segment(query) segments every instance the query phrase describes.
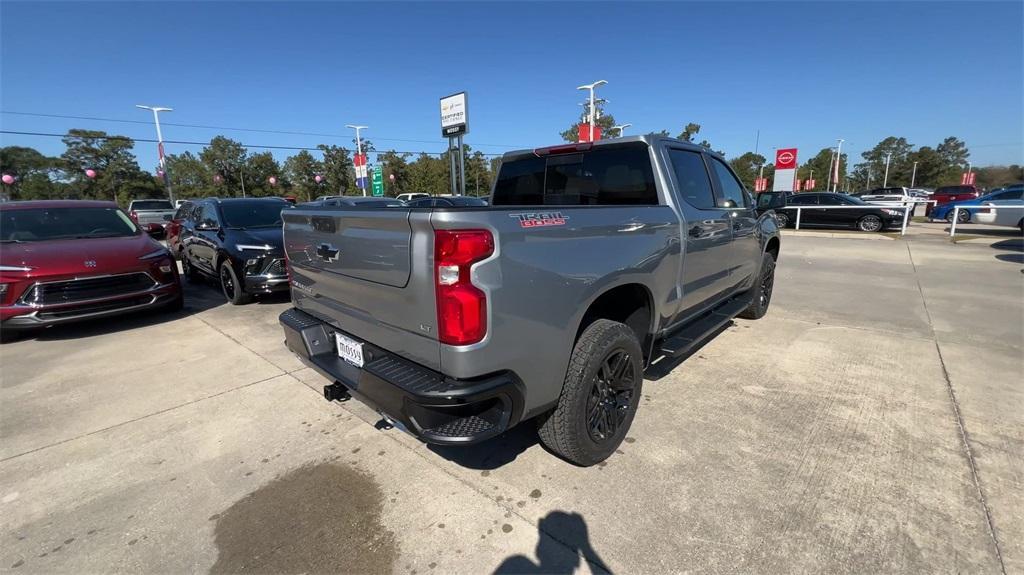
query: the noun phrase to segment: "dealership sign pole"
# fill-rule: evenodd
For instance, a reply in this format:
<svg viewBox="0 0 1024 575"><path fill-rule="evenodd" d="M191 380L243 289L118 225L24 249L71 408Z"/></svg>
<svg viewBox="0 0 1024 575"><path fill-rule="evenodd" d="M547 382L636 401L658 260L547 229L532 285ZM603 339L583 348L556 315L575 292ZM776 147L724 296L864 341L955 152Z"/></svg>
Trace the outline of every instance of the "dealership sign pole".
<svg viewBox="0 0 1024 575"><path fill-rule="evenodd" d="M465 170L463 136L469 132L468 123L468 98L466 92L460 92L440 99L441 134L449 139L449 164L451 176L451 195L465 195ZM459 175L456 179L456 159L452 152L457 147L458 151L458 167Z"/></svg>
<svg viewBox="0 0 1024 575"><path fill-rule="evenodd" d="M366 155L362 153L360 133L361 129L368 129L368 126L354 125L346 125L346 127L354 129L356 137L355 138L357 149L353 161L357 186L362 192L362 196L366 196L367 178Z"/></svg>

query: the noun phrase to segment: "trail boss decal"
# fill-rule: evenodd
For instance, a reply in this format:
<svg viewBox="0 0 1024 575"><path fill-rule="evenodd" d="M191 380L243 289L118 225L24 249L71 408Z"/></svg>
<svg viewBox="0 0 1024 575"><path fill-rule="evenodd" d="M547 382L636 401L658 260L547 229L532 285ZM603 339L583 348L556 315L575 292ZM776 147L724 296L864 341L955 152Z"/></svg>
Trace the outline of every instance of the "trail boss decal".
<svg viewBox="0 0 1024 575"><path fill-rule="evenodd" d="M533 212L531 213L523 213L509 214L509 217L518 219L521 227L526 228L549 226L563 226L569 218L560 212Z"/></svg>

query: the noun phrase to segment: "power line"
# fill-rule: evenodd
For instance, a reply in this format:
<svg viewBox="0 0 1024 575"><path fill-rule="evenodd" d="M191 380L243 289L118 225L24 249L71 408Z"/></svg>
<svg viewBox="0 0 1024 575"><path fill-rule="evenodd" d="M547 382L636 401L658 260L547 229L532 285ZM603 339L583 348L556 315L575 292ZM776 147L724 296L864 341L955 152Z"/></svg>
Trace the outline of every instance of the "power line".
<svg viewBox="0 0 1024 575"><path fill-rule="evenodd" d="M261 145L239 143L246 148L311 151L321 151L318 147ZM70 137L79 137L67 134L20 131L0 130L0 134L4 134L61 138ZM113 135L115 136L86 136L92 138L106 140L117 140L133 142L158 143L157 139L135 138ZM418 155L423 154L441 156L444 152L408 151L402 151L388 150L383 152L379 151L370 152L379 155L388 153ZM209 146L209 142L186 141L180 140L164 140L165 144ZM473 152L484 156L499 157L500 153Z"/></svg>
<svg viewBox="0 0 1024 575"><path fill-rule="evenodd" d="M351 135L281 130L228 127L218 126L162 122L161 125L190 128L275 134L336 138L349 140ZM37 117L94 121L151 125L149 121L119 119L85 116L40 113L0 110L0 114ZM375 137L370 140L412 143L422 143L444 145L444 140L422 140ZM474 142L478 146L484 146L514 148L525 148L530 147L504 144L493 144Z"/></svg>

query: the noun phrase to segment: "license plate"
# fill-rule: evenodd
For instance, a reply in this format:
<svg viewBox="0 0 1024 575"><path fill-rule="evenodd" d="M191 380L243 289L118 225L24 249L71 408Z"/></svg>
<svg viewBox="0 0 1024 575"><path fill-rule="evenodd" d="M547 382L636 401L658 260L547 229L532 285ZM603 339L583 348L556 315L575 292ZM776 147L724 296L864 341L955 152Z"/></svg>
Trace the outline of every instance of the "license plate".
<svg viewBox="0 0 1024 575"><path fill-rule="evenodd" d="M335 333L335 337L337 346L337 352L339 357L361 368L364 364L363 353L363 343L354 340L338 333Z"/></svg>

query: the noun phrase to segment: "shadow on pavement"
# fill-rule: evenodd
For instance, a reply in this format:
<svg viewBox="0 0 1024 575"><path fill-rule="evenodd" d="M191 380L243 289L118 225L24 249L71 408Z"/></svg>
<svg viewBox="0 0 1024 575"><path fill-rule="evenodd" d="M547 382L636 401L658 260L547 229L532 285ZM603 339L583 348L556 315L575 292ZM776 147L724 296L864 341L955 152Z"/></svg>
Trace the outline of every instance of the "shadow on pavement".
<svg viewBox="0 0 1024 575"><path fill-rule="evenodd" d="M991 246L994 249L1004 251L1015 252L1017 253L1002 253L995 255L996 260L1018 264L1024 264L1024 238L1017 238L1013 239L1009 239L993 243Z"/></svg>
<svg viewBox="0 0 1024 575"><path fill-rule="evenodd" d="M492 470L503 466L513 461L522 453L529 448L539 443L539 438L533 421L524 421L511 429L491 439L472 446L443 446L428 444L427 448L442 457L463 467L480 470Z"/></svg>
<svg viewBox="0 0 1024 575"><path fill-rule="evenodd" d="M538 528L539 539L536 548L537 563L523 555L514 555L507 558L494 570L495 575L526 574L574 574L581 565L581 559L589 564L590 571L594 573L612 573L591 544L586 523L580 514L554 510L539 521Z"/></svg>

